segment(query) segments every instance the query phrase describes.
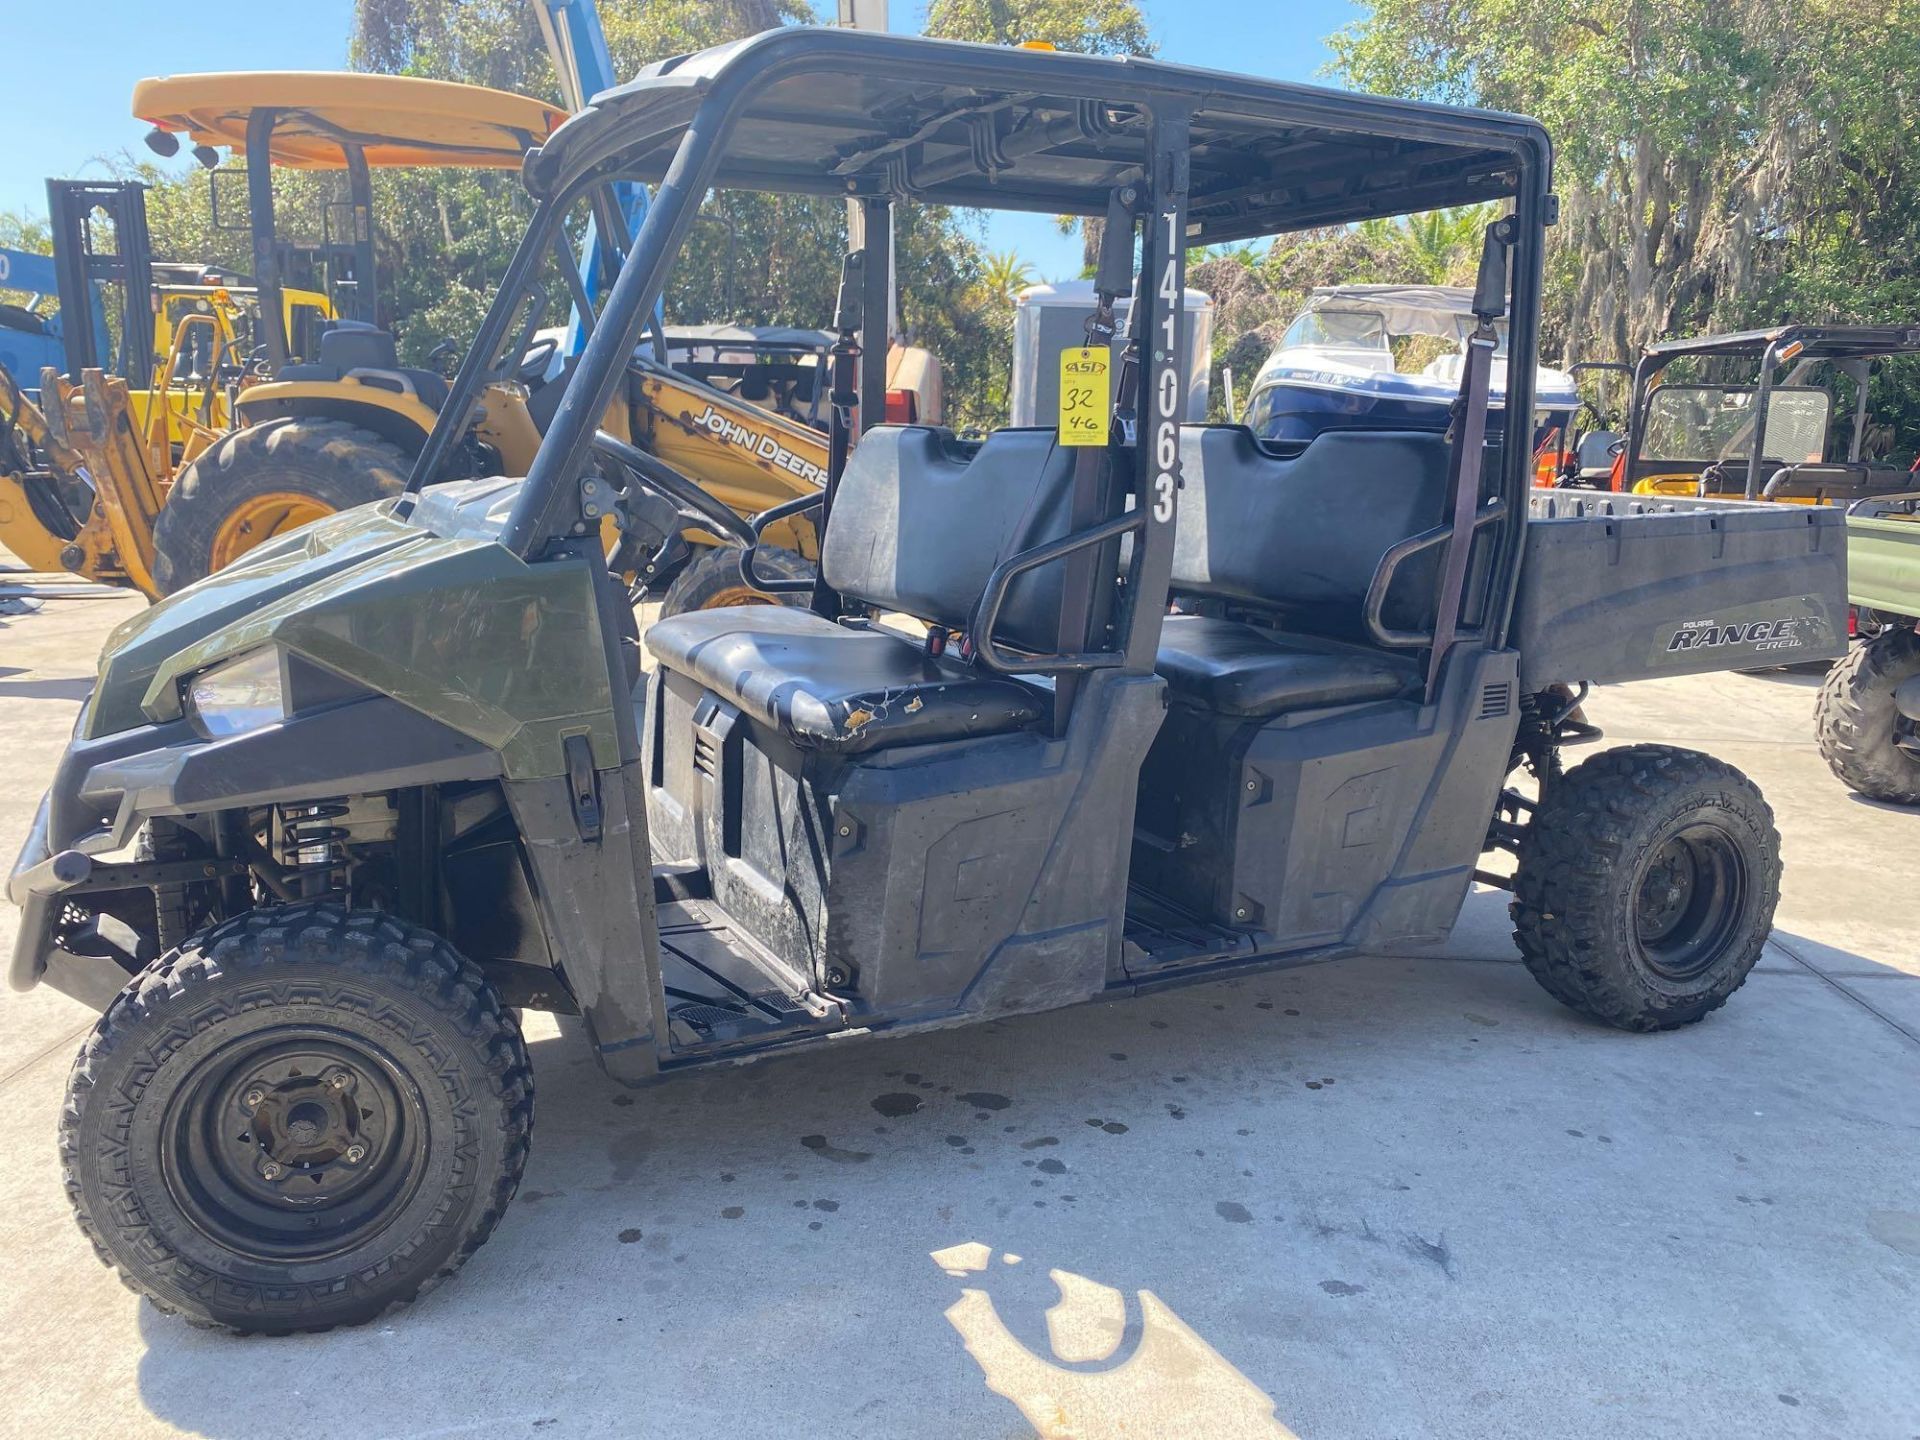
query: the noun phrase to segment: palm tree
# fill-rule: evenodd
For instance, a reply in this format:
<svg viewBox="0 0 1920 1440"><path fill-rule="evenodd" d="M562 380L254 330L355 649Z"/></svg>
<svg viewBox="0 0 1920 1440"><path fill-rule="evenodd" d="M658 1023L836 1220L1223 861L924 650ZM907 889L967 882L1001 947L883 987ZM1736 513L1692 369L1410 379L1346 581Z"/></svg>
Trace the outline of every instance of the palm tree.
<svg viewBox="0 0 1920 1440"><path fill-rule="evenodd" d="M1031 266L1012 250L988 254L982 274L982 282L990 294L1001 304L1011 306L1018 293L1033 282Z"/></svg>
<svg viewBox="0 0 1920 1440"><path fill-rule="evenodd" d="M1417 215L1364 221L1358 227L1359 233L1374 244L1396 250L1425 283L1439 284L1452 283L1468 278L1478 258L1483 232L1497 218L1499 207L1494 201L1425 212Z"/></svg>

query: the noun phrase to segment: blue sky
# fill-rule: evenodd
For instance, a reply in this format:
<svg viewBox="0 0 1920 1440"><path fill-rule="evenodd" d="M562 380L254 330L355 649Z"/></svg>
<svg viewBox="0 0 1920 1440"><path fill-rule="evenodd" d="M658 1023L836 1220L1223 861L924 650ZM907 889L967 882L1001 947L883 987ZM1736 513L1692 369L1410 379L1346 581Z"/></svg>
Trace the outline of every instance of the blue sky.
<svg viewBox="0 0 1920 1440"><path fill-rule="evenodd" d="M0 209L45 212L43 180L49 175L81 177L106 173L100 159L130 149L144 156L141 128L126 109L134 81L150 75L194 70L329 69L343 66L352 0L259 0L243 6L244 24L203 23L201 12L139 0L80 0L67 4L25 3L14 6L4 26L12 62L0 94L0 131L12 142L0 149ZM1287 0L1256 6L1244 0L1143 0L1164 59L1297 81L1314 81L1329 56L1323 39L1360 13L1352 0ZM992 248L1017 250L1042 278L1063 278L1079 269L1078 241L1058 235L1048 217L1001 215L989 227ZM924 0L891 0L893 29L915 31L923 20Z"/></svg>

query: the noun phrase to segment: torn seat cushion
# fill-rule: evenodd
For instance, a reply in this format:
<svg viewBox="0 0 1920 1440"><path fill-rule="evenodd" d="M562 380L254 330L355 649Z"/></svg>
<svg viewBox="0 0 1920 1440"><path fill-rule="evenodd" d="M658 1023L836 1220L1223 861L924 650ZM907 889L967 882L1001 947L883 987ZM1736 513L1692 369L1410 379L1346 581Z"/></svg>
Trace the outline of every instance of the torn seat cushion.
<svg viewBox="0 0 1920 1440"><path fill-rule="evenodd" d="M1413 657L1310 636L1277 632L1218 617L1175 615L1164 620L1156 667L1175 700L1223 714L1264 717L1291 711L1397 698L1418 691L1420 675Z"/></svg>
<svg viewBox="0 0 1920 1440"><path fill-rule="evenodd" d="M890 631L842 626L803 609L771 606L740 606L697 611L659 620L645 630L644 644L661 664L694 680L754 719L780 730L798 745L846 753L1003 733L1029 725L1042 715L1042 697L1018 681L978 672L952 658L928 656L923 646Z"/></svg>

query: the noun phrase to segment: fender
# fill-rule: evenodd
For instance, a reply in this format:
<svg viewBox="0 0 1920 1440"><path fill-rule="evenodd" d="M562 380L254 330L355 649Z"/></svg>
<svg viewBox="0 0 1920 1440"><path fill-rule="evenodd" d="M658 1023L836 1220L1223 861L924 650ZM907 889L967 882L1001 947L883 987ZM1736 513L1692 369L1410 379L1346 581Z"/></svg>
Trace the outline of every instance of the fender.
<svg viewBox="0 0 1920 1440"><path fill-rule="evenodd" d="M55 988L100 1009L124 983L128 972L109 954L75 954L55 944L53 929L65 893L83 886L90 891L142 888L148 881L132 874L139 865L94 862L59 865L55 860L106 853L130 844L142 821L151 818L497 777L502 773L498 752L388 697L374 696L315 711L263 729L216 740L200 740L182 720L73 745L38 813L8 883L9 898L23 909L8 978L14 989L26 990L45 979Z"/></svg>
<svg viewBox="0 0 1920 1440"><path fill-rule="evenodd" d="M274 418L309 416L350 421L392 442L411 456L418 454L437 419L436 412L417 396L359 383L351 377L335 381L270 381L243 389L235 405L238 422L246 426Z"/></svg>

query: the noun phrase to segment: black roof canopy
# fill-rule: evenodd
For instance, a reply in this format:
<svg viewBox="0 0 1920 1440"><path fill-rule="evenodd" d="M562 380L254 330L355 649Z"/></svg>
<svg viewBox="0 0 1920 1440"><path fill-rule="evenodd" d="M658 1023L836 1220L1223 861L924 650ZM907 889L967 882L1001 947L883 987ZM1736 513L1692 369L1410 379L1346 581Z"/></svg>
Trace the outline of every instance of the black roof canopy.
<svg viewBox="0 0 1920 1440"><path fill-rule="evenodd" d="M1782 360L1847 359L1871 358L1920 351L1920 325L1847 325L1787 324L1766 329L1692 337L1650 344L1645 351L1646 360L1662 365L1687 355L1749 355L1759 360L1771 346L1784 353L1796 344L1801 347L1781 356Z"/></svg>
<svg viewBox="0 0 1920 1440"><path fill-rule="evenodd" d="M1551 148L1538 122L1505 114L1415 103L1141 60L957 43L827 28L793 27L658 63L625 85L601 93L529 160L528 183L538 193L551 194L587 175L659 180L702 98L731 90L734 125L715 183L719 187L906 198L951 205L1101 215L1113 187L1141 171L1154 107L1191 110L1190 243L1212 243L1515 195L1529 167L1543 186Z"/></svg>

